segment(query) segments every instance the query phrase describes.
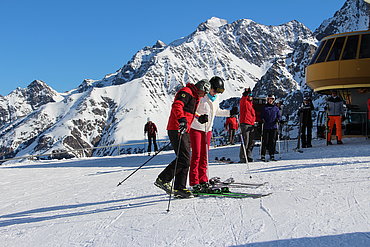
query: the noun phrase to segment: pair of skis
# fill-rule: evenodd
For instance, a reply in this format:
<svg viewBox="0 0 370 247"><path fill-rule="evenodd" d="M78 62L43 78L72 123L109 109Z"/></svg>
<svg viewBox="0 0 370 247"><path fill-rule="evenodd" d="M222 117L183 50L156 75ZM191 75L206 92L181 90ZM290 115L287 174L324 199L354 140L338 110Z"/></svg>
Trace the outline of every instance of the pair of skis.
<svg viewBox="0 0 370 247"><path fill-rule="evenodd" d="M229 191L229 188L253 188L253 189L261 187L267 184L267 182L263 183L249 183L235 182L233 178L225 179L227 180L222 180L218 177L214 177L209 180L209 181L211 185L210 191L208 193L200 192L194 192L192 193L196 196L217 197L240 198L260 198L271 195L273 193L253 193L233 192Z"/></svg>

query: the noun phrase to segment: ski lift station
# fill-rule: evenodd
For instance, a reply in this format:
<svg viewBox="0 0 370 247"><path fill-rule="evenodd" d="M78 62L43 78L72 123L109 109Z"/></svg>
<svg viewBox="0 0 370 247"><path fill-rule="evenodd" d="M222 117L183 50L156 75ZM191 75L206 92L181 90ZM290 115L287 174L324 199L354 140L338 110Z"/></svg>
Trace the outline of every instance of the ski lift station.
<svg viewBox="0 0 370 247"><path fill-rule="evenodd" d="M330 94L332 90L336 90L345 102L346 108L346 114L344 124L344 134L349 135L366 135L369 133L370 83L370 28L366 31L360 31L336 34L323 38L318 48L306 70L306 83L316 92L322 94ZM323 118L324 112L318 115L318 120Z"/></svg>

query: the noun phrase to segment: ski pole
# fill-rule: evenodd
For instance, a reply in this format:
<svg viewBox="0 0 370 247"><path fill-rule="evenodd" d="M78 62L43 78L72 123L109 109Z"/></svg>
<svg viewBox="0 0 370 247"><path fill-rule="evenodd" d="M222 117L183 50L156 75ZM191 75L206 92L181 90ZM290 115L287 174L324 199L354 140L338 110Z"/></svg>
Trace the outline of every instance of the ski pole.
<svg viewBox="0 0 370 247"><path fill-rule="evenodd" d="M206 151L205 153L206 157L207 175L207 180L210 176L209 175L209 168L208 157L209 159L208 154L208 140L207 127L207 123L205 123L205 145Z"/></svg>
<svg viewBox="0 0 370 247"><path fill-rule="evenodd" d="M288 135L289 137L288 130L289 126L287 122L285 125L285 133L284 144L285 150L288 154L289 149L288 144L289 144L288 141Z"/></svg>
<svg viewBox="0 0 370 247"><path fill-rule="evenodd" d="M301 112L299 116L299 123L298 134L297 147L293 150L298 152L300 153L304 153L303 152L300 148L301 137L302 127L303 116L303 112Z"/></svg>
<svg viewBox="0 0 370 247"><path fill-rule="evenodd" d="M262 152L263 138L263 133L264 123L263 121L261 125L260 140L261 144L260 145L260 158L262 156Z"/></svg>
<svg viewBox="0 0 370 247"><path fill-rule="evenodd" d="M288 154L289 149L290 133L290 130L289 125L288 123L286 127L287 127L286 131L287 129L287 135L288 137L287 138L289 138L289 139L287 139L287 148L286 150Z"/></svg>
<svg viewBox="0 0 370 247"><path fill-rule="evenodd" d="M145 151L147 150L146 147L147 138L145 134L144 132L144 140L143 147L144 145L143 153L145 157L145 153L147 153Z"/></svg>
<svg viewBox="0 0 370 247"><path fill-rule="evenodd" d="M278 145L278 150L280 158L281 160L282 156L281 153L280 140L279 123L277 123L278 130L277 135L278 133L277 137Z"/></svg>
<svg viewBox="0 0 370 247"><path fill-rule="evenodd" d="M178 162L180 150L181 144L183 134L184 133L180 132L178 148L177 151L175 164L173 178L171 185L171 193L173 190L175 181L176 173ZM172 193L169 194L168 206L166 211L169 212L170 210L170 206L172 195Z"/></svg>
<svg viewBox="0 0 370 247"><path fill-rule="evenodd" d="M325 116L325 134L326 146L330 145L329 144L329 142L330 140L331 142L331 138L329 141L329 132L330 131L329 128L328 121L329 123L328 111L326 111Z"/></svg>
<svg viewBox="0 0 370 247"><path fill-rule="evenodd" d="M162 151L168 146L170 145L170 141L169 143L162 147L156 154L152 156L145 162L139 167L125 178L125 179L120 182L119 182L117 186L119 186L123 183L130 177L145 165L157 155Z"/></svg>

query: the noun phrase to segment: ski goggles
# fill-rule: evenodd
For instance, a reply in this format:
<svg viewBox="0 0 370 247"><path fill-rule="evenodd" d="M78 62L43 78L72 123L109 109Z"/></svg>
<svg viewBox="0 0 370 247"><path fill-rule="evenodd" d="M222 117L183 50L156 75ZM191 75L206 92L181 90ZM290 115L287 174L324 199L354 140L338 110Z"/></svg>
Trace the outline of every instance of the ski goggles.
<svg viewBox="0 0 370 247"><path fill-rule="evenodd" d="M222 93L226 90L222 88L221 88L217 88L216 91L218 93Z"/></svg>

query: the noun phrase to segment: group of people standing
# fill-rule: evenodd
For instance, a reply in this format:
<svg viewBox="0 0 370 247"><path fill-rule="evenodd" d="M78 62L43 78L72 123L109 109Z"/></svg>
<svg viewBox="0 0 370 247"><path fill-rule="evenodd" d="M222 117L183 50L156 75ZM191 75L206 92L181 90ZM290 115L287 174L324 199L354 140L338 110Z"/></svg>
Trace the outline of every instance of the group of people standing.
<svg viewBox="0 0 370 247"><path fill-rule="evenodd" d="M173 102L167 128L168 135L172 146L176 154L176 158L159 174L154 184L168 193L180 198L188 198L193 196L191 191L186 188L187 177L189 173L189 183L192 187L192 191L205 192L209 189L208 170L208 154L212 133L212 129L215 116L229 117L230 126L229 131L234 137L236 129L240 126L242 138L242 144L240 150L240 162L244 163L253 161L252 154L256 116L253 104L253 96L250 88L245 90L240 101L240 119L238 119L238 110L235 106L231 111L220 109L218 94L224 93L225 87L224 82L220 77L214 76L209 81L204 79L194 84L189 83L183 88L178 91ZM266 129L264 138L271 157L273 158L272 148L272 144L275 139L271 139L270 129L274 128L276 123L280 118L279 112L278 108L272 108L272 112L266 107L266 112L261 115ZM263 151L266 152L266 146Z"/></svg>
<svg viewBox="0 0 370 247"><path fill-rule="evenodd" d="M250 88L246 89L242 94L239 105L240 114L237 107L233 107L232 111L220 109L218 95L224 92L225 88L224 81L216 75L209 80L203 79L195 84L189 83L177 92L172 105L167 127L167 132L176 157L158 176L154 184L169 194L173 194L176 198L188 198L193 197L192 191L205 192L209 189L208 170L208 153L212 134L212 130L215 116L227 117L226 124L230 137L230 144L234 144L234 139L237 129L240 128L241 134L241 144L239 153L240 163L253 162L252 152L253 148L256 128L256 114L253 104L253 95ZM278 136L279 123L281 122L281 110L275 103L274 95L268 95L264 106L260 114L261 138L261 160L266 161L266 151L270 155L270 160L275 161L276 143ZM311 99L306 97L298 111L302 125L301 131L302 147L312 147L312 115L313 105ZM334 116L340 109L335 106L336 98L329 100L328 107L329 113L334 112L333 115L329 114L329 124L336 121ZM189 183L193 190L188 190L186 185L189 174ZM341 135L338 135L338 144L341 144ZM144 128L149 135L149 120L148 127Z"/></svg>

